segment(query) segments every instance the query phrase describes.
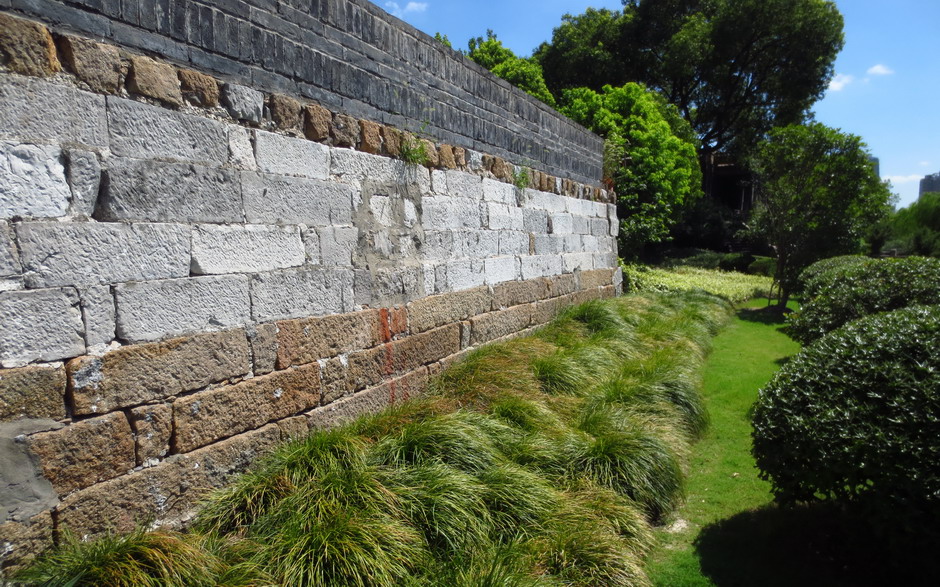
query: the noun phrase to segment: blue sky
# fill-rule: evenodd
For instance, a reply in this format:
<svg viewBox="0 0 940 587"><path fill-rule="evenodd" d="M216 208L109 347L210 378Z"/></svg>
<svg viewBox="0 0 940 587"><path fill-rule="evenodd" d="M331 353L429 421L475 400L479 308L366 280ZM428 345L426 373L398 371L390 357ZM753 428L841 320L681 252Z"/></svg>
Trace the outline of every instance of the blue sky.
<svg viewBox="0 0 940 587"><path fill-rule="evenodd" d="M830 126L861 136L874 156L879 157L882 177L890 180L902 207L916 200L920 177L940 171L940 0L837 0L837 5L844 16L846 44L836 63L836 76L825 96L814 108L816 119ZM549 40L564 13L581 14L587 7L620 9L620 0L597 1L573 0L428 0L421 2L375 0L378 5L428 34L438 32L447 35L456 48L465 48L468 38L485 35L486 29L492 29L502 41L518 55L526 56L543 41Z"/></svg>

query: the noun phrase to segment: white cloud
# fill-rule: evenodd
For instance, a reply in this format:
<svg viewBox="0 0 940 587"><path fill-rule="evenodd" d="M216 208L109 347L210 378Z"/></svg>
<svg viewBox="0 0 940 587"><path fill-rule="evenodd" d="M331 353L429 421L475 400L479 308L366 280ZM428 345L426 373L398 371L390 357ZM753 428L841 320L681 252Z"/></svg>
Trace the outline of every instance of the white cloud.
<svg viewBox="0 0 940 587"><path fill-rule="evenodd" d="M423 2L408 2L403 9L398 2L388 1L384 5L387 10L394 16L398 18L404 18L405 15L409 13L418 13L425 12L430 4Z"/></svg>
<svg viewBox="0 0 940 587"><path fill-rule="evenodd" d="M913 175L899 176L888 176L881 178L888 180L893 184L900 184L907 183L918 182L925 176L918 174Z"/></svg>
<svg viewBox="0 0 940 587"><path fill-rule="evenodd" d="M872 75L890 75L894 73L894 71L888 67L882 64L877 64L867 69L867 74Z"/></svg>
<svg viewBox="0 0 940 587"><path fill-rule="evenodd" d="M405 12L425 12L428 6L428 3L422 2L408 2L405 8Z"/></svg>
<svg viewBox="0 0 940 587"><path fill-rule="evenodd" d="M836 74L829 84L828 89L832 91L841 91L854 80L854 76L847 74Z"/></svg>
<svg viewBox="0 0 940 587"><path fill-rule="evenodd" d="M920 166L924 167L928 167L932 164L931 163L930 161L920 161L919 164Z"/></svg>

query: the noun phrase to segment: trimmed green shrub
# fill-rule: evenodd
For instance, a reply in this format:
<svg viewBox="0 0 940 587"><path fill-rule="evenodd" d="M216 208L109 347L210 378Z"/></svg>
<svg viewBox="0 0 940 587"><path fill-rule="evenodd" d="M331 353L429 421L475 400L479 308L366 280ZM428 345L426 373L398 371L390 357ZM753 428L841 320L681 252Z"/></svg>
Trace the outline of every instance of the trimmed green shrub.
<svg viewBox="0 0 940 587"><path fill-rule="evenodd" d="M911 257L904 259L871 260L832 270L829 274L838 276L827 284L798 312L791 315L787 329L789 335L803 344L809 344L829 332L857 318L879 312L889 311L914 305L940 304L940 259Z"/></svg>
<svg viewBox="0 0 940 587"><path fill-rule="evenodd" d="M771 480L776 498L787 503L826 498L848 503L864 498L889 520L894 510L909 506L940 512L940 361L940 306L918 306L863 318L825 336L790 360L761 392L753 413L753 451L763 478Z"/></svg>
<svg viewBox="0 0 940 587"><path fill-rule="evenodd" d="M755 257L755 260L748 265L747 272L752 275L759 275L771 277L776 273L776 259L769 257Z"/></svg>
<svg viewBox="0 0 940 587"><path fill-rule="evenodd" d="M803 298L808 300L818 295L821 289L839 279L844 271L855 266L873 261L872 259L859 255L843 255L820 260L806 268L800 275L799 281Z"/></svg>

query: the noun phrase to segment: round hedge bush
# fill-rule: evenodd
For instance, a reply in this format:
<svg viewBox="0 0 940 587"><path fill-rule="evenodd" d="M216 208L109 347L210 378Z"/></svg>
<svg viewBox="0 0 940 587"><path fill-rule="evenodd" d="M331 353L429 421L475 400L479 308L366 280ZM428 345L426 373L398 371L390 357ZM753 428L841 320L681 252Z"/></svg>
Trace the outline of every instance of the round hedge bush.
<svg viewBox="0 0 940 587"><path fill-rule="evenodd" d="M826 286L839 279L840 275L846 270L857 265L873 261L873 259L859 255L843 255L820 260L807 267L800 275L799 281L801 286L801 293L804 299L808 300L817 295Z"/></svg>
<svg viewBox="0 0 940 587"><path fill-rule="evenodd" d="M830 272L835 277L828 283L823 285L816 296L808 300L800 310L790 315L787 332L791 337L805 345L811 343L827 333L851 321L866 315L917 305L940 304L940 260L932 258L911 257L902 259L884 259L852 264Z"/></svg>
<svg viewBox="0 0 940 587"><path fill-rule="evenodd" d="M787 363L761 392L753 413L753 452L764 479L771 480L776 497L785 504L827 497L848 503L864 496L886 514L899 505L916 505L915 509L937 511L940 504L940 337L940 306L918 306L862 318L821 338Z"/></svg>

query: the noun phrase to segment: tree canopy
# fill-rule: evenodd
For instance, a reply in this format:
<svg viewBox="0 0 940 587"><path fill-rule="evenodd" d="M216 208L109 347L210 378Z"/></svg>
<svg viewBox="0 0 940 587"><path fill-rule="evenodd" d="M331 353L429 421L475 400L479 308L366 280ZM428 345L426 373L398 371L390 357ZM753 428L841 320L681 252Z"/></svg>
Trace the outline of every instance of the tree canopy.
<svg viewBox="0 0 940 587"><path fill-rule="evenodd" d="M781 289L781 304L785 304L790 292L796 285L800 272L814 262L828 257L859 252L866 227L884 218L890 209L891 196L887 184L878 178L865 145L859 137L833 129L819 123L795 125L773 129L766 140L757 147L751 163L757 177L756 190L757 201L750 222L752 236L764 239L777 253L777 271L775 279Z"/></svg>
<svg viewBox="0 0 940 587"><path fill-rule="evenodd" d="M556 107L556 101L554 97L549 91L544 80L542 68L535 60L517 57L511 50L503 46L492 30L488 30L486 40L481 37L469 39L467 56L472 60L496 75L552 107Z"/></svg>

